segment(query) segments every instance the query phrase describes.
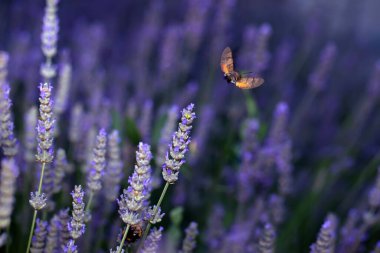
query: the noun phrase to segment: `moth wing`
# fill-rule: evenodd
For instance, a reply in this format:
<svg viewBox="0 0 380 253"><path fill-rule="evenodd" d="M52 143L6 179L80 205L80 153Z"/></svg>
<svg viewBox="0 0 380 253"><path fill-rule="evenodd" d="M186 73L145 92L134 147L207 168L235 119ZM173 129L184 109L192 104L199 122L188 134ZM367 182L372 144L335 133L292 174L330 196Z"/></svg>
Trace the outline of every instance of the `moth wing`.
<svg viewBox="0 0 380 253"><path fill-rule="evenodd" d="M232 52L230 48L228 47L226 47L223 51L222 53L221 60L220 64L222 72L226 74L231 73L234 69L233 63Z"/></svg>
<svg viewBox="0 0 380 253"><path fill-rule="evenodd" d="M242 89L250 89L255 88L263 84L264 83L264 79L260 77L242 77L236 82L236 86Z"/></svg>

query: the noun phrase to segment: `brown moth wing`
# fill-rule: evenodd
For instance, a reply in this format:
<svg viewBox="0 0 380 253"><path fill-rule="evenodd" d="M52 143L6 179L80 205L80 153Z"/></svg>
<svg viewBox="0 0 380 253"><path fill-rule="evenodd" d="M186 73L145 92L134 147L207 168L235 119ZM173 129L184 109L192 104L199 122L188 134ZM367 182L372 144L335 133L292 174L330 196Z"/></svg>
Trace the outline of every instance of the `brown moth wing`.
<svg viewBox="0 0 380 253"><path fill-rule="evenodd" d="M236 86L242 89L248 89L255 88L263 84L265 80L259 77L242 77L236 82Z"/></svg>
<svg viewBox="0 0 380 253"><path fill-rule="evenodd" d="M228 47L226 47L223 51L221 58L221 60L220 64L222 72L223 72L226 74L227 74L231 73L234 69L233 63L232 52L230 48Z"/></svg>

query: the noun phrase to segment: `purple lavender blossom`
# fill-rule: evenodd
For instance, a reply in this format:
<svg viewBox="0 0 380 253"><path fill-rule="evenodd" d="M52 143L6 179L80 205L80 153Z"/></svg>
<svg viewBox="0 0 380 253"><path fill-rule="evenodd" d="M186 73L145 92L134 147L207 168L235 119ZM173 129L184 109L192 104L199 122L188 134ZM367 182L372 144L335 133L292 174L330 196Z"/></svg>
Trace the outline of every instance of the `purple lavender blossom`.
<svg viewBox="0 0 380 253"><path fill-rule="evenodd" d="M57 252L59 248L58 245L58 237L61 224L59 219L58 215L54 215L51 219L48 228L48 233L47 235L46 244L44 252L48 253L52 253Z"/></svg>
<svg viewBox="0 0 380 253"><path fill-rule="evenodd" d="M71 236L70 235L69 227L70 217L68 213L69 209L62 209L64 210L60 210L58 214L60 224L59 229L60 227L58 242L60 246L61 247L66 246L69 241Z"/></svg>
<svg viewBox="0 0 380 253"><path fill-rule="evenodd" d="M138 147L138 151L136 151L136 163L134 171L132 175L128 180L129 184L128 188L123 190L123 193L117 201L119 206L119 213L122 219L126 224L131 225L135 225L142 221L142 212L150 192L151 187L150 182L151 184L151 173L150 162L152 158L152 155L150 151L150 146L146 144L140 142Z"/></svg>
<svg viewBox="0 0 380 253"><path fill-rule="evenodd" d="M46 194L42 193L40 193L37 191L35 192L31 192L30 195L31 197L29 201L30 205L36 210L40 210L44 208L45 207L47 203L47 199Z"/></svg>
<svg viewBox="0 0 380 253"><path fill-rule="evenodd" d="M259 123L257 119L247 119L244 125L242 147L242 162L238 174L238 199L240 203L246 203L251 196L253 191L252 182L252 175L255 169L254 163L254 159L255 155L257 155L259 143L257 139L257 133L259 129Z"/></svg>
<svg viewBox="0 0 380 253"><path fill-rule="evenodd" d="M83 117L84 112L83 111L83 106L80 104L78 103L74 105L71 111L70 123L69 130L69 140L73 143L77 143L80 139L82 133L81 129L81 121Z"/></svg>
<svg viewBox="0 0 380 253"><path fill-rule="evenodd" d="M84 211L85 205L83 199L84 195L84 191L82 189L80 184L79 186L75 186L75 190L71 193L73 200L72 204L73 206L72 217L70 222L68 223L68 227L70 234L73 239L78 239L85 231L85 226L84 221L85 215Z"/></svg>
<svg viewBox="0 0 380 253"><path fill-rule="evenodd" d="M157 165L160 166L165 162L165 155L167 151L167 147L170 143L172 133L175 129L176 124L178 116L177 117L178 111L178 106L174 105L169 108L169 109L167 113L167 119L165 124L161 132L158 147L156 162Z"/></svg>
<svg viewBox="0 0 380 253"><path fill-rule="evenodd" d="M67 161L66 156L65 150L61 149L61 148L57 150L56 158L54 162L54 168L53 189L53 193L57 193L61 190L62 186L62 182L65 175L69 170L70 172L70 166Z"/></svg>
<svg viewBox="0 0 380 253"><path fill-rule="evenodd" d="M41 65L40 72L43 77L46 81L50 80L56 76L56 69L52 62L52 58L56 55L57 51L57 46L59 26L59 21L56 13L57 9L58 0L47 0L46 3L45 14L43 20L43 24L41 38L42 44L41 48L43 53L46 58L46 62Z"/></svg>
<svg viewBox="0 0 380 253"><path fill-rule="evenodd" d="M25 160L30 163L34 161L35 161L35 152L37 143L36 138L36 130L38 115L38 111L37 107L33 106L26 113L24 119L25 130L24 133L24 144L25 148L24 152Z"/></svg>
<svg viewBox="0 0 380 253"><path fill-rule="evenodd" d="M180 168L185 162L184 158L187 151L190 140L190 131L192 127L192 123L195 118L195 114L193 111L195 105L191 104L182 110L182 114L181 121L179 124L178 130L174 133L171 145L169 145L169 152L167 153L165 162L162 168L163 169L162 173L164 180L170 184L174 184L178 179L178 175Z"/></svg>
<svg viewBox="0 0 380 253"><path fill-rule="evenodd" d="M151 229L150 233L147 238L144 242L144 245L140 252L141 253L154 253L158 252L158 245L160 241L162 236L162 232L163 228L161 226L159 229L155 228Z"/></svg>
<svg viewBox="0 0 380 253"><path fill-rule="evenodd" d="M32 240L32 244L30 250L31 253L42 253L44 249L45 245L45 242L47 234L47 227L48 225L46 221L42 221L38 219L37 219L36 223L36 227L34 231L34 235Z"/></svg>
<svg viewBox="0 0 380 253"><path fill-rule="evenodd" d="M64 253L78 253L77 246L75 245L75 241L73 240L71 240L67 243L68 244L62 247Z"/></svg>
<svg viewBox="0 0 380 253"><path fill-rule="evenodd" d="M40 90L40 99L39 97L40 105L39 111L40 113L40 117L38 121L37 130L37 140L38 144L37 153L36 157L38 162L45 163L51 163L53 159L53 140L54 128L55 120L53 116L52 107L53 103L51 97L52 86L47 83L41 83L39 88Z"/></svg>
<svg viewBox="0 0 380 253"><path fill-rule="evenodd" d="M121 159L120 141L119 133L117 130L113 130L109 135L108 148L107 153L108 151L108 160L106 168L106 172L104 177L105 191L105 195L108 201L114 201L117 197L119 193L120 187L120 183L123 178L122 167L123 169L123 163Z"/></svg>
<svg viewBox="0 0 380 253"><path fill-rule="evenodd" d="M334 252L335 244L336 230L337 222L337 218L333 215L329 215L326 219L326 220L322 226L318 235L316 243L311 246L311 253L327 253Z"/></svg>
<svg viewBox="0 0 380 253"><path fill-rule="evenodd" d="M16 180L19 173L19 169L14 159L8 159L4 158L1 163L0 188L0 228L6 228L10 225L11 219L11 215L13 210L13 206L15 201L16 185Z"/></svg>
<svg viewBox="0 0 380 253"><path fill-rule="evenodd" d="M314 70L309 77L309 82L310 88L316 92L322 91L325 88L330 71L331 72L334 61L336 57L337 51L335 44L330 42L325 46L320 55L320 58L318 64Z"/></svg>
<svg viewBox="0 0 380 253"><path fill-rule="evenodd" d="M57 92L56 93L55 97L54 112L57 116L61 114L66 110L68 101L70 85L71 83L72 68L70 63L68 62L63 62L61 67L60 68Z"/></svg>
<svg viewBox="0 0 380 253"><path fill-rule="evenodd" d="M262 235L260 238L258 245L258 253L273 253L275 249L275 240L276 236L274 227L269 223L265 225Z"/></svg>
<svg viewBox="0 0 380 253"><path fill-rule="evenodd" d="M18 146L17 141L14 135L14 129L13 116L11 110L11 101L9 97L10 88L7 82L6 77L7 76L5 72L1 78L0 76L0 103L1 125L1 144L3 149L4 155L8 157L12 157L16 155L18 150ZM0 65L0 70L3 69L6 73L8 57L7 53L0 51Z"/></svg>
<svg viewBox="0 0 380 253"><path fill-rule="evenodd" d="M9 55L8 53L4 51L0 51L0 84L1 86L7 82L8 71L8 67Z"/></svg>
<svg viewBox="0 0 380 253"><path fill-rule="evenodd" d="M98 134L96 138L96 142L95 146L93 150L93 154L92 159L91 166L88 172L87 185L87 186L91 192L96 192L100 190L102 186L101 183L101 177L102 179L104 169L106 165L106 147L107 135L105 130L101 129Z"/></svg>
<svg viewBox="0 0 380 253"><path fill-rule="evenodd" d="M184 240L183 241L182 248L180 251L180 253L192 253L196 246L196 237L198 234L198 226L196 222L191 222L187 229L185 231L186 235Z"/></svg>

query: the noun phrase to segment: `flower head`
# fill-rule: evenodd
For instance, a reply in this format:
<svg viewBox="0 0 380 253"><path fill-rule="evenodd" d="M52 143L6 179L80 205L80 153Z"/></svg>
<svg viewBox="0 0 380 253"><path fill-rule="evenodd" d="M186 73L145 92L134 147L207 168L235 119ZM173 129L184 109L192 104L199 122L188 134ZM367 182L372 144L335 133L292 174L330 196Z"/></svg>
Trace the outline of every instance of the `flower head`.
<svg viewBox="0 0 380 253"><path fill-rule="evenodd" d="M178 175L180 168L185 161L184 157L186 152L187 152L190 141L190 131L192 127L193 120L195 119L195 114L193 111L195 105L191 104L182 110L182 115L181 120L179 124L178 129L174 134L172 138L172 142L169 146L169 150L166 156L165 162L162 167L163 170L162 173L164 180L171 184L175 183L178 179Z"/></svg>
<svg viewBox="0 0 380 253"><path fill-rule="evenodd" d="M123 193L117 201L119 205L119 213L122 219L125 223L130 225L134 225L138 223L142 220L142 211L148 207L146 203L149 197L149 193L151 188L151 173L150 162L152 158L152 155L150 151L150 146L146 144L140 142L138 146L138 151L136 151L136 162L135 169L132 175L128 180L129 184L128 188L123 190Z"/></svg>
<svg viewBox="0 0 380 253"><path fill-rule="evenodd" d="M70 234L73 239L77 239L83 234L85 230L85 226L84 222L85 214L84 210L85 206L83 199L84 195L84 191L82 189L81 185L75 187L74 192L73 190L71 194L73 199L72 205L73 205L72 217L70 223L68 223L68 228L70 232Z"/></svg>

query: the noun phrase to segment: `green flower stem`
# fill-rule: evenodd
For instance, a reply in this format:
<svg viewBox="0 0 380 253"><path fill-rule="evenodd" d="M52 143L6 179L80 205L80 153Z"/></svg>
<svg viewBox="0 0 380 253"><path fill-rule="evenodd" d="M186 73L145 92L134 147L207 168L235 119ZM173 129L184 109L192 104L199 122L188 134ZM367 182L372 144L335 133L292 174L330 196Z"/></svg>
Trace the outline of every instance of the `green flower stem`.
<svg viewBox="0 0 380 253"><path fill-rule="evenodd" d="M121 253L122 249L123 246L128 232L130 227L130 225L128 224L125 231L122 239L118 250L117 253Z"/></svg>
<svg viewBox="0 0 380 253"><path fill-rule="evenodd" d="M167 181L166 183L160 197L158 202L153 211L153 214L148 223L146 228L145 228L143 236L138 248L137 252L139 252L139 251L145 240L149 232L151 225L152 225L151 222L155 217L157 213L158 209L160 206L166 193L168 188L170 184Z"/></svg>
<svg viewBox="0 0 380 253"><path fill-rule="evenodd" d="M28 244L27 248L26 253L29 253L32 239L34 229L37 215L37 210L35 210L34 213L33 217L32 224L29 236Z"/></svg>
<svg viewBox="0 0 380 253"><path fill-rule="evenodd" d="M34 229L37 215L37 210L35 210L34 213L32 221L31 229L30 231L28 243L26 251L26 253L29 253L32 239ZM42 188L43 179L45 167L46 163L42 163L42 167L41 172L39 183L38 192L38 194L41 194Z"/></svg>
<svg viewBox="0 0 380 253"><path fill-rule="evenodd" d="M94 195L92 191L91 190L89 198L85 211L85 213L89 212L90 210L93 198Z"/></svg>

